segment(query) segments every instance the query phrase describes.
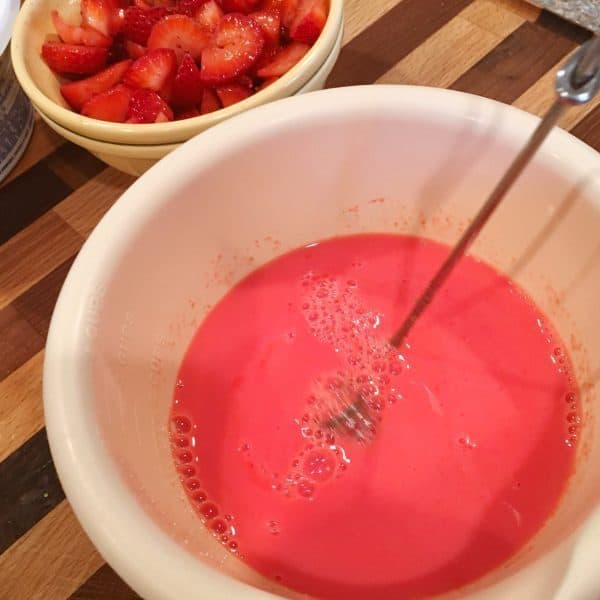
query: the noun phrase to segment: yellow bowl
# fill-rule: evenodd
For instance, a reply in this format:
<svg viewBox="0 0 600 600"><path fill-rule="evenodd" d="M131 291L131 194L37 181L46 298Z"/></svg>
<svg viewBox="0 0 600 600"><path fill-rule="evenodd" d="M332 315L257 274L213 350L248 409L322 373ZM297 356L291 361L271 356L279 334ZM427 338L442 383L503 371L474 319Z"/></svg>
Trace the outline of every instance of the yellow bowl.
<svg viewBox="0 0 600 600"><path fill-rule="evenodd" d="M89 151L105 163L131 175L140 176L168 153L179 147L182 143L151 145L122 144L106 142L83 136L67 129L54 121L40 109L36 106L41 118L56 132L69 141ZM295 95L306 93L322 89L339 55L343 36L343 27L339 32L333 51L317 72Z"/></svg>
<svg viewBox="0 0 600 600"><path fill-rule="evenodd" d="M12 61L17 79L25 92L37 109L63 128L82 136L106 142L142 145L169 144L185 141L200 132L230 117L262 104L293 95L311 79L335 49L336 41L343 26L343 0L330 0L330 10L324 29L319 38L303 59L287 73L271 85L243 101L213 113L179 121L146 125L113 123L98 120L83 116L70 110L60 93L58 79L41 58L40 49L47 36L54 31L50 16L51 10L56 9L69 20L79 11L79 3L72 0L26 0L17 18L13 32L11 46Z"/></svg>
<svg viewBox="0 0 600 600"><path fill-rule="evenodd" d="M181 143L153 145L134 145L105 142L82 136L65 128L53 121L41 111L40 116L48 126L69 141L87 150L108 165L131 175L140 176L162 158L181 145Z"/></svg>

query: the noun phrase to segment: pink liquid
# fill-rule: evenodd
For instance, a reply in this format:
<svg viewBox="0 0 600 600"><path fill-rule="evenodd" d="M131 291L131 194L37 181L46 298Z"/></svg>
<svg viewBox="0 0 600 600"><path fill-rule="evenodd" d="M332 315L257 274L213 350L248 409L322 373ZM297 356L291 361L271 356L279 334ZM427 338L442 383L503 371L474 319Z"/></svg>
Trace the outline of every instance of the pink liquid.
<svg viewBox="0 0 600 600"><path fill-rule="evenodd" d="M503 563L529 540L552 514L574 466L574 451L580 420L576 386L563 345L543 315L514 284L481 262L465 258L407 339L410 347L392 348L385 343L448 250L439 244L415 238L377 234L337 238L288 253L242 280L212 311L196 333L181 367L172 410L173 450L183 484L205 525L255 570L296 590L331 599L422 597L461 586ZM335 403L340 384L363 393L377 422L375 440L365 447L320 428L318 421Z"/></svg>

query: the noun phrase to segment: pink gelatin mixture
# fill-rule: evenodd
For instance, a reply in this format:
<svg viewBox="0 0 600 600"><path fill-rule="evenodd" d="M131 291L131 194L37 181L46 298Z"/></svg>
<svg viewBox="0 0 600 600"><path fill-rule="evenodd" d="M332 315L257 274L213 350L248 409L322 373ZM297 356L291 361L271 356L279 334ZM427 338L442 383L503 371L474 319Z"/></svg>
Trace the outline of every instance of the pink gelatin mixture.
<svg viewBox="0 0 600 600"><path fill-rule="evenodd" d="M514 283L479 261L466 257L415 327L403 348L393 348L386 343L449 249L439 244L415 237L373 234L335 238L292 251L250 274L227 294L199 327L181 365L171 415L173 455L186 492L208 529L255 570L293 589L326 599L423 597L462 586L507 561L541 528L556 506L574 467L574 448L581 422L577 387L565 348L547 319ZM322 427L322 420L360 392L375 420L375 440L364 446Z"/></svg>

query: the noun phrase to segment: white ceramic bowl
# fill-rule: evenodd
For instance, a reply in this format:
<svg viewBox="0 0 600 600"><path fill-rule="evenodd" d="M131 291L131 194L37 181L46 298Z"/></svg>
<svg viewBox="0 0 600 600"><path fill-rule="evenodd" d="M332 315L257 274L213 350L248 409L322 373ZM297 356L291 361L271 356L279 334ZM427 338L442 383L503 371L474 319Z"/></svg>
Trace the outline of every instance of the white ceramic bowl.
<svg viewBox="0 0 600 600"><path fill-rule="evenodd" d="M444 90L397 86L373 86L329 90L283 100L231 119L183 145L142 176L111 209L87 241L69 273L52 320L45 357L44 398L48 434L54 460L69 501L87 533L110 564L140 595L151 600L265 598L268 593L284 592L224 552L197 520L181 491L169 451L166 424L176 374L182 355L205 311L254 266L299 245L332 235L368 231L412 232L450 243L474 212L538 121L535 117L487 99ZM578 468L555 515L518 556L458 594L462 598L528 600L534 599L583 600L600 597L600 515L594 513L600 498L600 436L595 424L600 414L600 398L595 380L600 368L600 313L596 307L600 284L600 156L564 131L553 132L472 250L520 283L551 318L568 346L583 388L585 427L578 453ZM230 279L209 277L218 254ZM250 252L257 259L253 266L242 259ZM254 243L270 236L281 244Z"/></svg>
<svg viewBox="0 0 600 600"><path fill-rule="evenodd" d="M64 128L82 136L110 143L145 145L171 144L186 141L198 133L230 117L267 102L293 95L311 79L331 54L344 21L343 0L330 0L329 14L323 30L314 44L302 59L284 75L268 87L242 101L215 112L185 120L154 124L133 124L113 123L90 118L79 114L69 109L60 92L58 79L47 66L40 55L41 45L54 30L50 14L52 9L57 9L68 20L78 20L80 2L76 0L25 0L16 20L11 45L11 54L15 73L21 86L36 108Z"/></svg>
<svg viewBox="0 0 600 600"><path fill-rule="evenodd" d="M38 108L40 116L50 128L69 141L87 150L105 163L131 175L138 176L142 174L173 150L179 147L181 143L170 144L142 145L110 143L84 136L62 126ZM334 48L327 59L315 74L295 95L311 92L323 88L328 76L332 70L339 55L343 36L343 26L339 32Z"/></svg>

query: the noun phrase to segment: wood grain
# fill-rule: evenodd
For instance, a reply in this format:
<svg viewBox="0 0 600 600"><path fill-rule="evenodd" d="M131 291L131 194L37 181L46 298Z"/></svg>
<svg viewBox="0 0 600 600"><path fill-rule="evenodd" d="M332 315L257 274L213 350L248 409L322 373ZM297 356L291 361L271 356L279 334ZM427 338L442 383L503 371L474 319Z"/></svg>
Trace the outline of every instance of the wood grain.
<svg viewBox="0 0 600 600"><path fill-rule="evenodd" d="M75 592L70 596L69 600L108 600L138 600L140 597L123 582L113 569L109 566L105 564L95 573Z"/></svg>
<svg viewBox="0 0 600 600"><path fill-rule="evenodd" d="M104 562L82 530L67 502L63 501L49 514L0 556L0 573L2 573L2 598L13 600L53 600L68 597L100 567Z"/></svg>
<svg viewBox="0 0 600 600"><path fill-rule="evenodd" d="M0 310L0 381L26 362L29 358L44 347L44 339L16 310L13 306L9 305Z"/></svg>
<svg viewBox="0 0 600 600"><path fill-rule="evenodd" d="M0 245L43 214L73 190L55 173L51 169L43 160L0 189Z"/></svg>
<svg viewBox="0 0 600 600"><path fill-rule="evenodd" d="M538 24L526 21L488 54L450 86L453 89L489 97L507 103L513 102L539 79L558 61L564 58L575 46L574 42Z"/></svg>
<svg viewBox="0 0 600 600"><path fill-rule="evenodd" d="M594 148L600 151L600 107L597 106L573 128L572 133Z"/></svg>
<svg viewBox="0 0 600 600"><path fill-rule="evenodd" d="M402 83L446 87L461 76L466 71L487 54L506 36L512 32L525 21L522 17L499 4L492 3L488 0L475 0L452 20L442 27L380 78L377 83ZM489 14L496 16L493 27L489 26Z"/></svg>
<svg viewBox="0 0 600 600"><path fill-rule="evenodd" d="M43 352L39 352L0 382L0 462L4 460L35 434L43 428L44 422L42 395L42 382Z"/></svg>
<svg viewBox="0 0 600 600"><path fill-rule="evenodd" d="M343 45L345 45L351 40L367 28L372 23L382 17L391 9L403 0L381 0L376 2L361 0L346 0L344 7L345 13L345 19Z"/></svg>
<svg viewBox="0 0 600 600"><path fill-rule="evenodd" d="M45 339L48 331L52 312L65 278L74 260L74 256L71 256L55 268L13 301L12 305L27 322Z"/></svg>
<svg viewBox="0 0 600 600"><path fill-rule="evenodd" d="M135 179L112 168L106 168L100 173L55 207L54 212L59 216L83 237L87 237L105 213L126 189L132 184Z"/></svg>
<svg viewBox="0 0 600 600"><path fill-rule="evenodd" d="M71 143L65 143L54 152L48 156L45 162L49 168L53 172L73 190L77 189L106 168L105 164L93 155L79 147Z"/></svg>
<svg viewBox="0 0 600 600"><path fill-rule="evenodd" d="M89 600L132 600L138 598L96 552L64 500L52 465L44 432L41 381L44 343L54 303L68 270L84 239L134 179L107 167L86 152L62 140L37 118L32 140L20 163L0 189L0 599ZM333 86L369 83L407 83L460 89L511 103L535 114L542 114L552 102L554 72L589 33L521 0L345 0L344 48L327 85ZM595 148L600 148L600 98L587 106L566 112L560 124Z"/></svg>
<svg viewBox="0 0 600 600"><path fill-rule="evenodd" d="M0 495L0 552L4 551L37 523L64 499L64 493L60 485L49 451L45 430L42 429L0 463L0 480L2 484Z"/></svg>
<svg viewBox="0 0 600 600"><path fill-rule="evenodd" d="M50 210L29 226L0 247L0 309L5 306L36 283L65 260L73 256L79 249L83 241L82 237L64 221Z"/></svg>
<svg viewBox="0 0 600 600"><path fill-rule="evenodd" d="M328 87L334 87L372 83L388 71L399 61L467 6L471 0L403 0L379 19L373 23L353 39L344 47L328 81Z"/></svg>
<svg viewBox="0 0 600 600"><path fill-rule="evenodd" d="M554 83L557 71L564 63L575 51L574 49L554 65L525 92L520 97L516 99L513 105L536 115L541 116L549 109L556 96ZM566 111L559 120L559 126L567 130L572 129L589 114L595 110L600 104L600 95L586 104L578 107L573 107Z"/></svg>

